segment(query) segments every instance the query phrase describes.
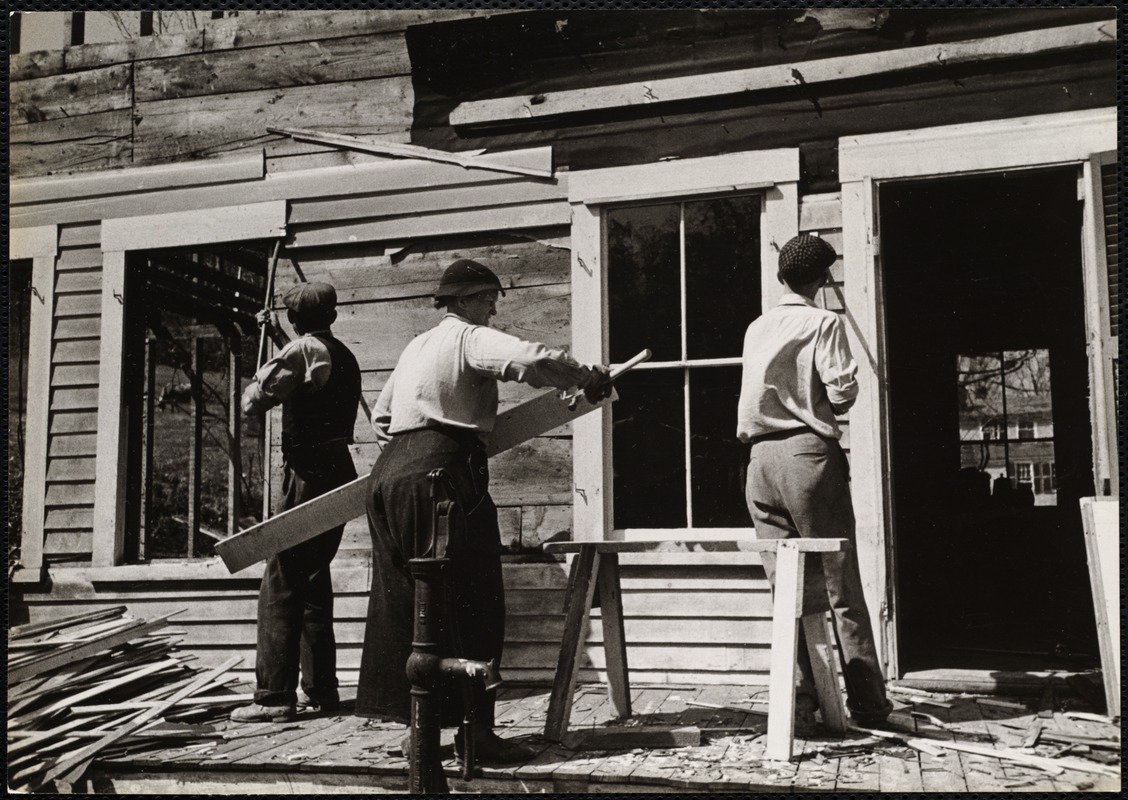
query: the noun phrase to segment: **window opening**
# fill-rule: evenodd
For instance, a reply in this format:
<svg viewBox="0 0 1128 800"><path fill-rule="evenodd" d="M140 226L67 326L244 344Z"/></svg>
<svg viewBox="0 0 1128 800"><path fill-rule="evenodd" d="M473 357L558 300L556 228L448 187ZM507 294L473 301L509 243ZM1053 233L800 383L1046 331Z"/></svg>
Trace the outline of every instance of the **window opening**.
<svg viewBox="0 0 1128 800"><path fill-rule="evenodd" d="M126 331L125 396L130 483L126 495L126 560L209 556L215 542L261 519L264 451L261 421L254 416L243 419L239 399L254 373L258 339L254 313L262 307L267 267L267 247L241 244L197 250L184 248L134 253L128 265Z"/></svg>
<svg viewBox="0 0 1128 800"><path fill-rule="evenodd" d="M744 331L761 310L760 239L761 198L756 195L726 195L701 199L612 208L605 213L610 361L623 362L645 347L653 349L652 361L620 379L621 399L612 406L613 519L615 528L702 528L748 526L749 520L742 496L748 448L735 438L735 413L740 387L740 361Z"/></svg>
<svg viewBox="0 0 1128 800"><path fill-rule="evenodd" d="M1044 506L1057 504L1049 351L1045 348L958 356L959 421L961 444L960 473L976 483L995 501Z"/></svg>

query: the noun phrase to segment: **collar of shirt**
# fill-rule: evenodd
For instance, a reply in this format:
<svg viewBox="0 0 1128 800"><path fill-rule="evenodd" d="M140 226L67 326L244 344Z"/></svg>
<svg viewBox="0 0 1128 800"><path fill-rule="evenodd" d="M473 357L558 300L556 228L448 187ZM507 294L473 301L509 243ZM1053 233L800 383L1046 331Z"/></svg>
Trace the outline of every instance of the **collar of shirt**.
<svg viewBox="0 0 1128 800"><path fill-rule="evenodd" d="M780 299L778 305L805 305L813 308L817 308L816 304L811 300L802 295L796 293L788 292L783 295Z"/></svg>
<svg viewBox="0 0 1128 800"><path fill-rule="evenodd" d="M328 328L310 331L306 331L300 335L305 336L310 336L314 335L319 334L331 335L331 330L332 329Z"/></svg>

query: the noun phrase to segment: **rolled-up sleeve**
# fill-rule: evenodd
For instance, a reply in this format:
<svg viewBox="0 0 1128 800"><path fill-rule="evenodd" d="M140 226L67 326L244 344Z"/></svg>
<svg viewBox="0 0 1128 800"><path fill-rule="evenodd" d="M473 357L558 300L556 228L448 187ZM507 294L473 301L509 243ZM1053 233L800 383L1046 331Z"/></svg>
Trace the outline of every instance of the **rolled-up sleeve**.
<svg viewBox="0 0 1128 800"><path fill-rule="evenodd" d="M390 441L391 437L390 429L392 421L391 409L395 375L393 372L382 390L372 411L371 423L378 442L382 445Z"/></svg>
<svg viewBox="0 0 1128 800"><path fill-rule="evenodd" d="M826 388L828 398L832 405L839 409L846 410L855 403L859 389L857 379L857 365L852 355L842 322L840 317L829 318L820 331L815 351L815 365L820 378Z"/></svg>
<svg viewBox="0 0 1128 800"><path fill-rule="evenodd" d="M465 353L468 365L477 372L500 380L521 382L537 388L552 387L564 389L579 385L587 378L590 369L572 359L564 350L549 347L540 343L529 342L499 331L484 327L475 327L468 336Z"/></svg>
<svg viewBox="0 0 1128 800"><path fill-rule="evenodd" d="M316 337L304 336L291 342L256 372L254 378L244 391L242 398L242 408L245 413L258 413L278 405L299 390L316 391L326 384L331 371L331 357L327 348Z"/></svg>

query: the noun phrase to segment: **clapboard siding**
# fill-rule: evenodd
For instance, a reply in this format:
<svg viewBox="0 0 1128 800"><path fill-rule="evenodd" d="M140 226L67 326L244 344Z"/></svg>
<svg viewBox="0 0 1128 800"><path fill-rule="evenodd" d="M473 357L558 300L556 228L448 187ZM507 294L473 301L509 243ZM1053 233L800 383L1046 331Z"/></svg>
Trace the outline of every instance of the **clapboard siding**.
<svg viewBox="0 0 1128 800"><path fill-rule="evenodd" d="M770 633L770 596L760 567L646 567L625 565L622 578L626 637L632 680L711 683L765 683ZM89 583L82 570L57 570L57 589L51 594L28 592L22 601L31 622L122 604L137 618L153 618L179 611L170 621L170 627L182 631L182 647L199 656L202 666L217 663L235 654L245 659L235 672L249 681L253 674L258 579L233 576L219 580L184 582L166 580ZM508 680L549 682L553 676L563 628L563 607L568 565L552 562L504 565L507 588L507 646L502 668ZM333 567L339 672L342 680L355 681L363 638L370 573L365 558L339 556ZM604 663L600 614L595 609L581 660L580 680L601 680ZM691 575L691 591L668 590L683 573Z"/></svg>
<svg viewBox="0 0 1128 800"><path fill-rule="evenodd" d="M74 73L15 82L10 85L9 121L13 127L56 119L130 108L132 101L133 66L128 63Z"/></svg>
<svg viewBox="0 0 1128 800"><path fill-rule="evenodd" d="M129 107L72 117L63 117L25 125L15 125L10 128L9 160L12 175L22 177L70 171L90 171L129 165L133 159L130 141L133 125L133 112Z"/></svg>

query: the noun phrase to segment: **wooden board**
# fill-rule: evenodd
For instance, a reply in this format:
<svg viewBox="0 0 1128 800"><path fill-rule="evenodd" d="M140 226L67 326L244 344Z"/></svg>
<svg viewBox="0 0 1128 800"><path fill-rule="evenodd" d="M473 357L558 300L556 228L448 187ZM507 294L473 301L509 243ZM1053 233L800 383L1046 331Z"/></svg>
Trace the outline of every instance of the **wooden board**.
<svg viewBox="0 0 1128 800"><path fill-rule="evenodd" d="M11 84L9 120L13 126L121 109L131 108L133 67L129 63L86 71L23 81Z"/></svg>
<svg viewBox="0 0 1128 800"><path fill-rule="evenodd" d="M1081 503L1088 563L1097 624L1102 673L1108 716L1115 718L1120 716L1121 708L1120 579L1120 522L1118 501L1099 498L1081 498Z"/></svg>
<svg viewBox="0 0 1128 800"><path fill-rule="evenodd" d="M129 107L72 117L57 118L30 124L13 126L10 131L10 170L13 175L39 175L74 170L106 169L130 163L133 151L129 140L133 130L133 115Z"/></svg>
<svg viewBox="0 0 1128 800"><path fill-rule="evenodd" d="M345 522L363 514L366 500L368 475L365 475L342 487L299 506L216 544L215 549L231 572L236 572L256 562L308 539L327 529ZM558 392L554 391L521 406L499 420L490 441L496 438L498 445L489 444L489 455L494 455L549 430L569 420L609 403L609 398L597 406L581 401L573 411L559 397ZM531 404L531 410L522 413L518 410ZM551 398L551 403L544 400L545 396Z"/></svg>

